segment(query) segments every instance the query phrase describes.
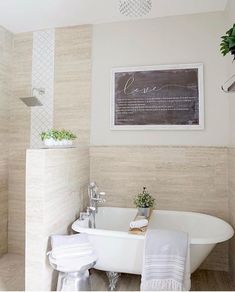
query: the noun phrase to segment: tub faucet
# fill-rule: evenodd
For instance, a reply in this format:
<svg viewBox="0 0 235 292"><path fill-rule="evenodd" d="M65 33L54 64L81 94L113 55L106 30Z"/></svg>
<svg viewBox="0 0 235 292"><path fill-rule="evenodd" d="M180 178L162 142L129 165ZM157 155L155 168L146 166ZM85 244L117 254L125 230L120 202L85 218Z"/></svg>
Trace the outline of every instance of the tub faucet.
<svg viewBox="0 0 235 292"><path fill-rule="evenodd" d="M90 207L94 208L94 211L92 212L98 213L98 204L100 203L104 203L105 201L106 200L102 197L105 196L105 192L98 192L98 187L96 183L94 182L92 182L88 187L88 192L90 203Z"/></svg>

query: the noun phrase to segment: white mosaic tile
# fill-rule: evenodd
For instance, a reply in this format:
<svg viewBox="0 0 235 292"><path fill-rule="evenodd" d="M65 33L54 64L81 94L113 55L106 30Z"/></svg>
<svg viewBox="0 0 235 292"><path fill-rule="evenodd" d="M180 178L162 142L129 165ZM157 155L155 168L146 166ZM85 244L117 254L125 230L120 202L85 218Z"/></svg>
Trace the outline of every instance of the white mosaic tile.
<svg viewBox="0 0 235 292"><path fill-rule="evenodd" d="M40 96L35 90L34 92L43 105L44 106L38 107L31 107L31 148L40 148L43 146L42 142L40 138L40 133L49 129L53 127L53 107L54 85L54 49L55 43L54 30L47 30L45 31L40 31L34 32L33 41L33 50L32 73L32 88L45 88L45 94Z"/></svg>

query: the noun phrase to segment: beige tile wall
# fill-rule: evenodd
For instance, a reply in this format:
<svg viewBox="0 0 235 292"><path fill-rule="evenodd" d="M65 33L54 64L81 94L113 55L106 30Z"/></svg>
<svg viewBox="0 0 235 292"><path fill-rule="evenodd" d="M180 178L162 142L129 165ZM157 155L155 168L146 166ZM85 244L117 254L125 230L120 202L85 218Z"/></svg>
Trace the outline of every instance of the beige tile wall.
<svg viewBox="0 0 235 292"><path fill-rule="evenodd" d="M228 221L228 193L227 148L201 147L163 147L145 146L141 147L129 146L110 146L105 147L93 146L90 150L91 167L90 172L90 176L91 180L95 180L103 191L107 193L106 200L106 205L122 207L129 207L133 206L133 198L141 190L143 186L147 186L149 190L156 199L158 209L163 209L193 211L200 212L217 216ZM223 270L228 270L228 244L222 244L217 247L204 265L205 268Z"/></svg>
<svg viewBox="0 0 235 292"><path fill-rule="evenodd" d="M26 33L22 34L14 35L12 68L12 96L10 106L10 116L9 133L10 137L9 142L9 181L8 185L9 191L8 242L8 246L9 252L20 254L24 255L25 243L25 168L26 150L29 146L30 140L30 110L22 102L19 98L31 95L31 82L32 60L32 33Z"/></svg>
<svg viewBox="0 0 235 292"><path fill-rule="evenodd" d="M12 43L13 35L2 27L0 27L0 256L7 252L7 232L8 210L8 147L9 137L8 133L9 127L9 113L11 94L11 70L12 48Z"/></svg>
<svg viewBox="0 0 235 292"><path fill-rule="evenodd" d="M26 211L26 243L27 247L26 254L26 290L48 290L55 289L56 278L56 274L49 265L46 254L48 250L48 240L50 235L55 234L67 234L70 230L70 224L75 221L79 213L83 208L86 203L87 193L87 187L89 180L89 151L88 147L78 147L80 148L55 150L27 150Z"/></svg>
<svg viewBox="0 0 235 292"><path fill-rule="evenodd" d="M77 134L79 144L89 144L90 140L90 117L91 95L91 52L92 30L92 26L86 25L67 28L56 29L55 36L55 72L54 105L54 126L57 128L65 128L71 130Z"/></svg>
<svg viewBox="0 0 235 292"><path fill-rule="evenodd" d="M235 229L235 148L231 147L230 149L229 147L229 154L228 158L229 164L229 200L230 222ZM231 275L232 275L234 282L235 280L235 238L233 238L230 242L230 248L229 252L230 258L229 256L230 263Z"/></svg>
<svg viewBox="0 0 235 292"><path fill-rule="evenodd" d="M91 48L92 26L77 26L68 28L56 29L55 34L55 58L54 103L54 127L70 129L78 135L78 144L89 144L90 132L91 65ZM13 76L12 80L13 88L13 96L11 101L10 118L10 141L9 146L10 150L9 159L9 226L8 228L9 240L8 244L10 252L24 254L25 191L25 153L30 144L30 109L25 106L19 99L19 97L31 95L32 60L33 32L14 35L13 64Z"/></svg>

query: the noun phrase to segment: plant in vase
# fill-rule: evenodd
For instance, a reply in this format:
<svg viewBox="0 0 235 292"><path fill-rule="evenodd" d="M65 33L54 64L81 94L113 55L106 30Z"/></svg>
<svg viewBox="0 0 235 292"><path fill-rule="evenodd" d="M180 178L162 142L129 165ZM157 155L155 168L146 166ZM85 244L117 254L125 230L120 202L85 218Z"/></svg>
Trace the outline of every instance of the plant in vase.
<svg viewBox="0 0 235 292"><path fill-rule="evenodd" d="M222 39L222 41L220 45L220 50L223 56L228 55L226 54L231 53L231 55L233 55L235 61L235 24L233 24L233 27L232 27L227 31L225 35L221 37Z"/></svg>
<svg viewBox="0 0 235 292"><path fill-rule="evenodd" d="M77 138L75 134L74 135L71 131L63 130L65 129L61 130L52 129L41 133L40 136L42 140L46 146L51 147L64 146L64 147L68 146L72 146L74 140Z"/></svg>
<svg viewBox="0 0 235 292"><path fill-rule="evenodd" d="M136 196L134 200L134 203L138 209L138 215L143 216L147 217L146 218L150 216L151 209L154 205L155 200L147 190L147 188L145 187L143 187L143 191Z"/></svg>

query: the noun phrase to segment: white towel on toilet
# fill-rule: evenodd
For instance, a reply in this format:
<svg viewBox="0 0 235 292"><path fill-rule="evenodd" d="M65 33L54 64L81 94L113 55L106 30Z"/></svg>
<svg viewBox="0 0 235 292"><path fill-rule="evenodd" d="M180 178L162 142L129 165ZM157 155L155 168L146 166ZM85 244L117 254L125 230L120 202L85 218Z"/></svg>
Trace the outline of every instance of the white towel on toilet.
<svg viewBox="0 0 235 292"><path fill-rule="evenodd" d="M145 245L141 286L141 291L178 291L189 290L191 285L190 276L190 267L189 244L188 234L180 231L156 230L148 230L145 239Z"/></svg>
<svg viewBox="0 0 235 292"><path fill-rule="evenodd" d="M130 222L130 228L132 229L136 228L140 228L144 227L148 225L148 220L146 219L140 219L142 220L138 220Z"/></svg>

